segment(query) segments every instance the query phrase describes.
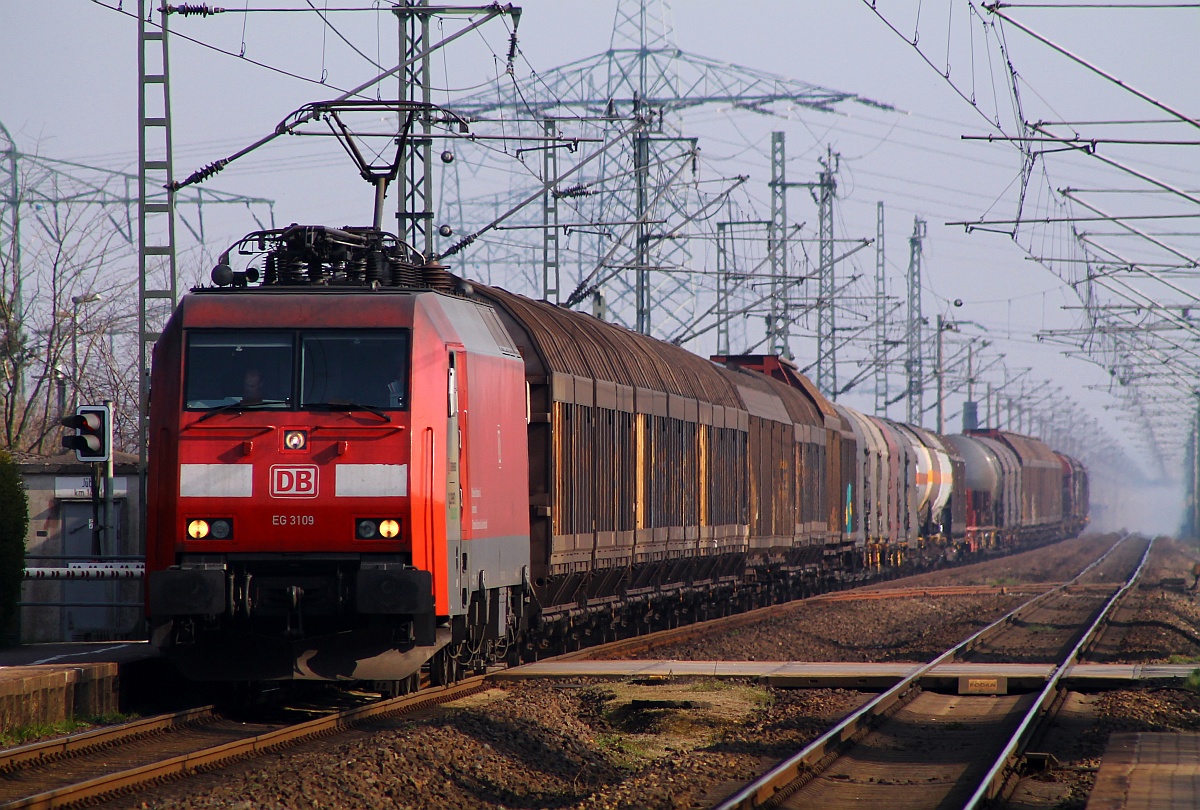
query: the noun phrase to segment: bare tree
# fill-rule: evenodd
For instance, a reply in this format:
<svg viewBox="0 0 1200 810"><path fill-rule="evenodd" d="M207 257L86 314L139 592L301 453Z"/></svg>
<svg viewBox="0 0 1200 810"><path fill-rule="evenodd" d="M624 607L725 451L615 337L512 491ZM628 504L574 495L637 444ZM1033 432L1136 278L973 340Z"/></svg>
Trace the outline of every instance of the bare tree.
<svg viewBox="0 0 1200 810"><path fill-rule="evenodd" d="M112 400L116 407L114 447L131 451L137 447L139 384L137 260L137 174L20 152L7 129L0 122L0 448L47 454L58 452L59 417L76 404ZM205 212L224 211L218 220L240 234L247 229L246 216L260 228L274 227L273 201L210 189L175 195L175 206L185 206L178 220L197 242L179 253L180 281L205 283L214 258L205 236ZM166 191L157 190L156 202L166 201Z"/></svg>
<svg viewBox="0 0 1200 810"><path fill-rule="evenodd" d="M123 360L120 344L131 340L129 322L136 323L136 255L125 230L107 207L92 200L94 189L78 187L67 174L39 171L37 165L19 174L5 203L12 226L5 230L6 242L0 250L0 389L0 447L42 454L58 453L59 418L76 403L113 399L123 413L136 398L136 376Z"/></svg>

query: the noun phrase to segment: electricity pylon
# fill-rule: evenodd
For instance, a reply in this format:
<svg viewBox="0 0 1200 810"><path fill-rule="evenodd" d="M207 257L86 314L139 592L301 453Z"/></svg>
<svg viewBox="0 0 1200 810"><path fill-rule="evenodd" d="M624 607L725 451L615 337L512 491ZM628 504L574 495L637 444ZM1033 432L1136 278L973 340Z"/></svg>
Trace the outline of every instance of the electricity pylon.
<svg viewBox="0 0 1200 810"><path fill-rule="evenodd" d="M570 213L560 206L558 215L592 227L574 232L575 279L569 279L565 260L556 269L563 274L563 301L570 306L586 306L591 294L603 290L612 319L643 332L669 336L693 325L698 294L715 294L714 282L704 288L694 273L687 239L698 232L697 212L721 193L702 194L686 172L697 160L695 139L684 136L684 112L710 103L731 104L765 114L782 114L795 106L829 112L848 102L891 109L859 96L685 52L676 46L667 0L619 0L609 50L542 72L530 81L505 80L471 96L449 102L458 114L476 117L496 115L558 119L561 135L568 121L588 121L601 140L611 139L632 121L639 122L624 148L604 154L586 176L573 177L569 185L553 189L559 200L570 203ZM507 255L527 263L532 251L519 251L506 244L488 252L488 262Z"/></svg>

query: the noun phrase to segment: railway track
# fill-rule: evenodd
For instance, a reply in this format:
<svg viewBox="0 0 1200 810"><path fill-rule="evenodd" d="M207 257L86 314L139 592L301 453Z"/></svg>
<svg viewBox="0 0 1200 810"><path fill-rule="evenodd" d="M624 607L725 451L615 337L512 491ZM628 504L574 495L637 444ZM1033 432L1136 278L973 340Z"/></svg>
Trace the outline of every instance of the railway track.
<svg viewBox="0 0 1200 810"><path fill-rule="evenodd" d="M223 717L209 706L172 713L13 749L0 753L0 810L23 808L55 808L109 798L169 779L184 777L319 737L330 735L376 718L415 712L426 707L462 698L484 689L485 676L474 676L451 686L433 688L415 693L329 713L303 722L243 722Z"/></svg>
<svg viewBox="0 0 1200 810"><path fill-rule="evenodd" d="M567 661L585 659L619 658L645 656L656 650L703 639L763 622L767 618L795 610L804 605L850 602L866 602L883 600L1007 594L1043 594L1069 585L1078 591L1103 590L1108 586L1079 582L1080 573L1069 582L1027 583L1000 585L929 585L905 587L888 587L873 583L845 590L831 591L784 603L776 604L698 622L621 639L603 644L590 646L542 660Z"/></svg>
<svg viewBox="0 0 1200 810"><path fill-rule="evenodd" d="M927 597L966 596L1017 593L1041 593L1061 586L1064 583L1023 583L1019 585L960 585L911 587L882 589L870 588L833 592L811 597L807 601L815 603Z"/></svg>
<svg viewBox="0 0 1200 810"><path fill-rule="evenodd" d="M543 660L563 661L631 657L648 654L656 650L759 624L765 619L804 604L811 604L929 597L970 596L997 594L1043 594L1053 589L1063 587L1064 583L1036 583L1004 586L932 586L878 590L857 589L828 593L690 624L584 648Z"/></svg>
<svg viewBox="0 0 1200 810"><path fill-rule="evenodd" d="M1137 565L1121 584L1111 584L1107 596L1095 601L1096 588L1072 589L1072 585L1084 583L1132 539L1126 537L1071 581L1038 595L967 639L915 668L905 679L867 703L810 744L718 805L719 810L748 810L765 807L806 808L862 807L864 801L897 808L943 806L975 808L1000 794L1018 766L1039 721L1051 712L1060 696L1059 680L1103 630L1104 624L1141 573L1154 542L1148 541ZM940 664L975 656L990 659L1018 646L1053 613L1065 652L1056 659L1056 669L1040 693L1017 695L986 694L944 695L922 691L918 685L921 676ZM1069 610L1056 602L1090 605L1089 619L1068 627L1065 617ZM977 684L978 691L988 691L990 684ZM1090 598L1080 599L1080 590Z"/></svg>
<svg viewBox="0 0 1200 810"><path fill-rule="evenodd" d="M429 690L336 713L301 723L262 723L252 726L223 719L209 707L32 745L0 753L0 808L60 807L132 792L147 785L220 768L225 765L314 738L328 736L375 717L413 712L432 704L452 701L485 688L486 678L480 675L450 687ZM647 652L660 647L755 623L789 605L775 605L706 622L634 637L560 656L560 660L594 656L618 657ZM838 601L901 598L905 597L1033 592L1038 600L1057 588L1071 587L1077 591L1094 590L1073 580L1075 585L961 586L936 586L846 591L812 597L812 601Z"/></svg>
<svg viewBox="0 0 1200 810"><path fill-rule="evenodd" d="M339 731L376 717L413 712L431 704L448 702L484 689L485 676L478 676L444 688L430 690L329 714L300 723L264 722L247 723L224 717L210 705L32 744L0 753L0 809L64 807L132 792L145 786L223 767L227 764ZM637 653L754 623L784 607L778 605L593 647L559 657L566 660L595 655L619 656ZM856 590L818 596L815 600L879 599L918 595L954 595L996 592L1003 589L992 586L947 586L891 589L884 591ZM1048 587L1035 585L1030 590L1040 593Z"/></svg>

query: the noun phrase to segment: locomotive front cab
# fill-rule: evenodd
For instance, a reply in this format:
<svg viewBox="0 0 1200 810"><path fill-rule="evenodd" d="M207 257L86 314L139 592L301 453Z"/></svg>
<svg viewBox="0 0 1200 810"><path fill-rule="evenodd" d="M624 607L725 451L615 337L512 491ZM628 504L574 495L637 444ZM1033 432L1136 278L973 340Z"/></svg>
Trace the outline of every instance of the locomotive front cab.
<svg viewBox="0 0 1200 810"><path fill-rule="evenodd" d="M189 296L156 352L153 421L158 430L151 456L152 539L148 553L148 600L152 637L187 675L204 680L342 679L391 680L415 671L438 648L432 574L428 559L414 566L409 485L412 357L411 296L396 295L373 317L364 317L362 302L352 295L214 294ZM321 316L315 316L313 298L319 298Z"/></svg>

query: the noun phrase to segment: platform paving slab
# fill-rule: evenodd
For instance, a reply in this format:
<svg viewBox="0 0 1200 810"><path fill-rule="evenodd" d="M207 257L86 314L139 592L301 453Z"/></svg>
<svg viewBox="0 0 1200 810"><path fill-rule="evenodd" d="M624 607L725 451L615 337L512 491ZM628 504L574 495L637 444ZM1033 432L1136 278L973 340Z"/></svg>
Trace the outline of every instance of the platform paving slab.
<svg viewBox="0 0 1200 810"><path fill-rule="evenodd" d="M1110 736L1097 776L1095 786L1086 805L1087 810L1193 810L1200 807L1200 733L1161 733L1141 732L1137 733L1115 733Z"/></svg>

